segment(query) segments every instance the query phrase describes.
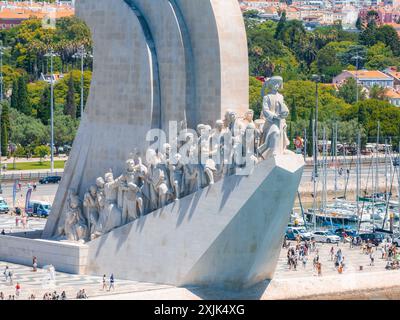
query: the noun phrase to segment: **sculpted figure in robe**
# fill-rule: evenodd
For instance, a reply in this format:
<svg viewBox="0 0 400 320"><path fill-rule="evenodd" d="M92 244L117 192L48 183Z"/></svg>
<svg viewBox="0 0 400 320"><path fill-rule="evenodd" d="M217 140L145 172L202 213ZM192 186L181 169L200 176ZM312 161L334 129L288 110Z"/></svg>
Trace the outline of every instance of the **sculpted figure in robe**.
<svg viewBox="0 0 400 320"><path fill-rule="evenodd" d="M284 153L289 143L286 132L287 129L286 120L289 114L289 110L284 101L284 97L278 92L283 86L283 79L280 77L273 77L268 79L265 85L268 89L268 94L263 97L263 107L262 114L266 121L265 122L263 130L263 135L262 144L258 149L258 153L265 159L269 157Z"/></svg>
<svg viewBox="0 0 400 320"><path fill-rule="evenodd" d="M88 222L88 227L90 236L95 233L96 228L98 220L99 220L99 209L100 209L97 202L97 186L94 185L90 187L88 192L84 195L83 207L84 207L85 216Z"/></svg>
<svg viewBox="0 0 400 320"><path fill-rule="evenodd" d="M115 179L111 170L105 174L105 179L99 177L96 181L98 188L98 199L100 208L99 215L99 219L98 224L96 230L96 236L104 234L122 225L122 212L118 208L117 204L118 194L118 190L120 183L120 178Z"/></svg>
<svg viewBox="0 0 400 320"><path fill-rule="evenodd" d="M135 220L141 215L143 214L143 200L141 196L141 192L140 188L137 184L136 169L135 163L133 159L129 159L126 163L126 171L124 175L120 177L120 187L123 191L123 196L122 219L122 224L125 224Z"/></svg>
<svg viewBox="0 0 400 320"><path fill-rule="evenodd" d="M226 129L225 129L223 120L217 120L215 127L211 136L210 148L210 154L213 159L215 163L214 180L217 181L223 177L224 171L224 167L225 137Z"/></svg>
<svg viewBox="0 0 400 320"><path fill-rule="evenodd" d="M80 202L78 195L74 191L70 191L68 202L68 208L66 212L66 216L64 224L61 228L60 232L60 236L69 241L79 241L84 242L87 238L88 233L88 229L81 211Z"/></svg>
<svg viewBox="0 0 400 320"><path fill-rule="evenodd" d="M166 177L163 169L159 166L161 161L155 150L149 149L147 152L147 157L149 164L147 168L148 172L146 176L146 183L144 187L144 192L147 196L149 200L149 212L153 211L163 206L167 203L168 197L168 186L166 182L167 177Z"/></svg>

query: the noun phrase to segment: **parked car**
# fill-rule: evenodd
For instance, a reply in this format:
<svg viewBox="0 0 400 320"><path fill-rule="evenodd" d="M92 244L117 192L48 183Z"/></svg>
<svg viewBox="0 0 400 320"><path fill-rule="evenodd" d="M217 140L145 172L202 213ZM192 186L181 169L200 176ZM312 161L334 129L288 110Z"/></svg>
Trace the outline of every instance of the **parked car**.
<svg viewBox="0 0 400 320"><path fill-rule="evenodd" d="M9 212L9 207L6 201L1 197L0 198L0 213L3 213L4 214Z"/></svg>
<svg viewBox="0 0 400 320"><path fill-rule="evenodd" d="M32 200L31 202L30 200L27 210L28 217L29 216L48 217L51 209L51 204L47 202L41 201Z"/></svg>
<svg viewBox="0 0 400 320"><path fill-rule="evenodd" d="M352 229L346 228L340 228L333 230L333 232L332 233L342 238L343 238L344 235L353 237L353 238L357 236L358 235L357 231Z"/></svg>
<svg viewBox="0 0 400 320"><path fill-rule="evenodd" d="M384 236L380 233L363 233L358 236L364 241L368 241L368 240L372 242L373 244L377 246L378 245L384 240Z"/></svg>
<svg viewBox="0 0 400 320"><path fill-rule="evenodd" d="M61 177L57 176L48 176L50 177L45 177L39 180L40 185L41 184L58 183L61 181Z"/></svg>
<svg viewBox="0 0 400 320"><path fill-rule="evenodd" d="M299 234L301 239L302 240L310 240L311 238L311 233L307 231L304 227L287 227L285 237L288 240L296 240L296 238Z"/></svg>
<svg viewBox="0 0 400 320"><path fill-rule="evenodd" d="M333 243L337 243L340 241L340 237L328 231L316 231L312 233L312 239L313 239L318 242Z"/></svg>

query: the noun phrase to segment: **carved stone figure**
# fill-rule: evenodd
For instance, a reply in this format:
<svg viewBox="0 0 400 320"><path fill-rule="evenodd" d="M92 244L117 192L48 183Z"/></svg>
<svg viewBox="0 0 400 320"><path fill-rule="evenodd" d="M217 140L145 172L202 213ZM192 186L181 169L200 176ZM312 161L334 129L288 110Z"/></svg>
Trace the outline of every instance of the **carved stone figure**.
<svg viewBox="0 0 400 320"><path fill-rule="evenodd" d="M184 166L181 161L181 156L178 152L174 157L173 161L169 161L170 182L172 189L172 199L175 200L180 198L182 194L183 182Z"/></svg>
<svg viewBox="0 0 400 320"><path fill-rule="evenodd" d="M99 219L98 224L96 228L95 237L107 233L113 229L118 227L122 225L122 212L117 208L118 189L120 181L120 178L114 179L112 171L105 174L105 179L99 178L97 179L96 183L99 189L97 195L100 209L99 212Z"/></svg>
<svg viewBox="0 0 400 320"><path fill-rule="evenodd" d="M272 77L264 84L269 88L269 92L263 99L263 108L262 113L266 120L263 130L263 134L262 145L258 148L258 152L264 159L273 155L282 154L286 149L289 144L286 132L287 127L285 119L289 116L289 110L284 101L284 97L279 92L283 85L283 79L280 77Z"/></svg>
<svg viewBox="0 0 400 320"><path fill-rule="evenodd" d="M99 220L99 207L97 201L97 186L94 185L90 187L88 192L84 195L83 207L84 207L85 216L88 222L88 227L90 235L90 236L95 233L98 220Z"/></svg>
<svg viewBox="0 0 400 320"><path fill-rule="evenodd" d="M135 183L137 182L135 168L136 168L134 160L132 158L126 162L127 167L125 175L121 176L120 181L121 185L120 188L122 188L124 192L123 204L122 213L122 224L125 224L135 220L142 214L143 206L143 200L141 196L140 187Z"/></svg>
<svg viewBox="0 0 400 320"><path fill-rule="evenodd" d="M254 122L254 111L252 110L248 110L244 115L240 122L240 126L241 134L243 135L245 131L248 127L249 124L253 124Z"/></svg>
<svg viewBox="0 0 400 320"><path fill-rule="evenodd" d="M80 201L78 197L75 192L70 192L68 202L69 204L66 213L66 218L60 235L64 237L65 240L72 241L86 241L88 229L85 223L85 219L83 218L82 213L80 206Z"/></svg>
<svg viewBox="0 0 400 320"><path fill-rule="evenodd" d="M203 188L209 185L214 184L214 173L217 171L215 161L216 160L212 159L211 148L212 128L208 125L204 125L202 132L201 130L201 135L199 143L200 155L201 160L200 165L200 172L202 173L200 182L200 186Z"/></svg>
<svg viewBox="0 0 400 320"><path fill-rule="evenodd" d="M214 159L216 170L214 173L214 180L216 181L222 178L224 170L224 159L225 141L224 136L225 132L224 121L222 120L217 120L215 127L211 136L211 141L210 146L211 144L210 156Z"/></svg>
<svg viewBox="0 0 400 320"><path fill-rule="evenodd" d="M146 192L150 201L148 210L151 212L165 205L167 201L168 197L168 187L166 183L166 179L164 171L160 166L160 159L155 151L156 150L149 149L147 154L148 162L149 160L148 172L146 178L146 182L145 186Z"/></svg>

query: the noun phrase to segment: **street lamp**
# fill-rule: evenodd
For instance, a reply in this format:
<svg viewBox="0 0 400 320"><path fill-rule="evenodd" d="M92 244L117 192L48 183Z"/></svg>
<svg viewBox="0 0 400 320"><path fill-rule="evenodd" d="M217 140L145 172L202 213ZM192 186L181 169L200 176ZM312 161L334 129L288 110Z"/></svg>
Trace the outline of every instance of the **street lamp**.
<svg viewBox="0 0 400 320"><path fill-rule="evenodd" d="M58 56L59 55L54 52L52 48L45 56L46 57L50 57L51 63L51 172L53 175L54 169L54 82L53 63L54 57Z"/></svg>
<svg viewBox="0 0 400 320"><path fill-rule="evenodd" d="M80 112L81 118L82 120L84 109L84 59L87 58L93 58L93 55L85 51L85 48L83 44L73 56L73 58L77 59L81 59L81 97Z"/></svg>

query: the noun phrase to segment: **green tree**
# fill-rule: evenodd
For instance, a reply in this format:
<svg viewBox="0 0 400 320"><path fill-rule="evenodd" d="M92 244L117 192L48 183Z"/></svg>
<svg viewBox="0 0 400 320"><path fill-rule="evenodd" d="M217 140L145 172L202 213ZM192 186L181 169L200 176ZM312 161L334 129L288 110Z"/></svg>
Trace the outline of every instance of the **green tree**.
<svg viewBox="0 0 400 320"><path fill-rule="evenodd" d="M259 14L259 12L260 11L252 9L254 10L248 10L243 13L243 15L245 19L248 18L257 18Z"/></svg>
<svg viewBox="0 0 400 320"><path fill-rule="evenodd" d="M377 28L376 21L373 19L371 19L368 23L366 28L360 33L360 38L359 36L360 43L367 46L371 46L377 43L377 37L376 39L377 33Z"/></svg>
<svg viewBox="0 0 400 320"><path fill-rule="evenodd" d="M19 99L18 94L18 82L14 80L13 83L12 90L11 103L11 107L15 109L18 109L18 103Z"/></svg>
<svg viewBox="0 0 400 320"><path fill-rule="evenodd" d="M43 161L43 157L44 158L49 155L50 155L50 147L46 145L43 145L35 147L34 152L35 156L39 157L40 158L40 162L42 165Z"/></svg>
<svg viewBox="0 0 400 320"><path fill-rule="evenodd" d="M276 39L280 39L282 31L284 30L286 23L286 11L283 11L280 17L280 19L276 28L275 34L274 37Z"/></svg>
<svg viewBox="0 0 400 320"><path fill-rule="evenodd" d="M1 153L4 157L8 155L9 133L10 129L9 108L8 103L3 103L2 105L1 118L0 124L1 128Z"/></svg>
<svg viewBox="0 0 400 320"><path fill-rule="evenodd" d="M68 115L63 114L62 110L57 110L54 115L54 126L55 144L57 147L67 145L72 145L78 128L79 123L78 120L73 119ZM50 130L49 126L48 128L49 132Z"/></svg>
<svg viewBox="0 0 400 320"><path fill-rule="evenodd" d="M371 87L369 91L369 98L372 99L381 100L385 100L386 98L385 94L387 89L377 85L375 85Z"/></svg>
<svg viewBox="0 0 400 320"><path fill-rule="evenodd" d="M74 80L72 74L69 76L68 85L68 90L65 107L64 108L64 113L65 115L69 115L72 119L76 119L77 111L75 99L75 93Z"/></svg>
<svg viewBox="0 0 400 320"><path fill-rule="evenodd" d="M290 108L291 121L294 122L296 122L298 118L297 114L297 110L296 103L294 99L295 98L292 98L292 102Z"/></svg>
<svg viewBox="0 0 400 320"><path fill-rule="evenodd" d="M32 146L34 147L38 145L46 144L50 139L49 130L43 125L41 121L34 118L26 115L19 112L15 109L11 108L10 111L10 128L9 141L15 144L23 146L25 148Z"/></svg>
<svg viewBox="0 0 400 320"><path fill-rule="evenodd" d="M357 85L356 81L354 78L350 77L345 82L339 89L339 91L338 96L342 98L346 103L353 104L356 102L357 98L357 91L355 90L358 90L358 94L359 100L363 100L365 97L365 95L363 91L361 86Z"/></svg>
<svg viewBox="0 0 400 320"><path fill-rule="evenodd" d="M45 125L49 124L51 113L51 109L50 111L51 105L51 90L50 86L47 85L44 90L43 94L40 100L37 111L37 118Z"/></svg>
<svg viewBox="0 0 400 320"><path fill-rule="evenodd" d="M365 65L367 69L376 70L380 70L384 69L389 66L398 65L400 64L400 59L395 57L390 47L386 45L382 42L379 42L374 45L368 48L367 52L366 61Z"/></svg>
<svg viewBox="0 0 400 320"><path fill-rule="evenodd" d="M262 86L262 82L253 77L250 77L249 93L250 101L250 108L254 111L256 119L260 116L262 108L262 99L261 94Z"/></svg>
<svg viewBox="0 0 400 320"><path fill-rule="evenodd" d="M17 110L27 115L31 115L32 113L29 101L27 89L27 83L25 75L18 78L18 95Z"/></svg>
<svg viewBox="0 0 400 320"><path fill-rule="evenodd" d="M380 41L390 48L395 55L398 56L400 55L400 41L399 36L397 32L392 26L388 25L384 25L379 27L376 31L375 38L376 36L376 42Z"/></svg>

